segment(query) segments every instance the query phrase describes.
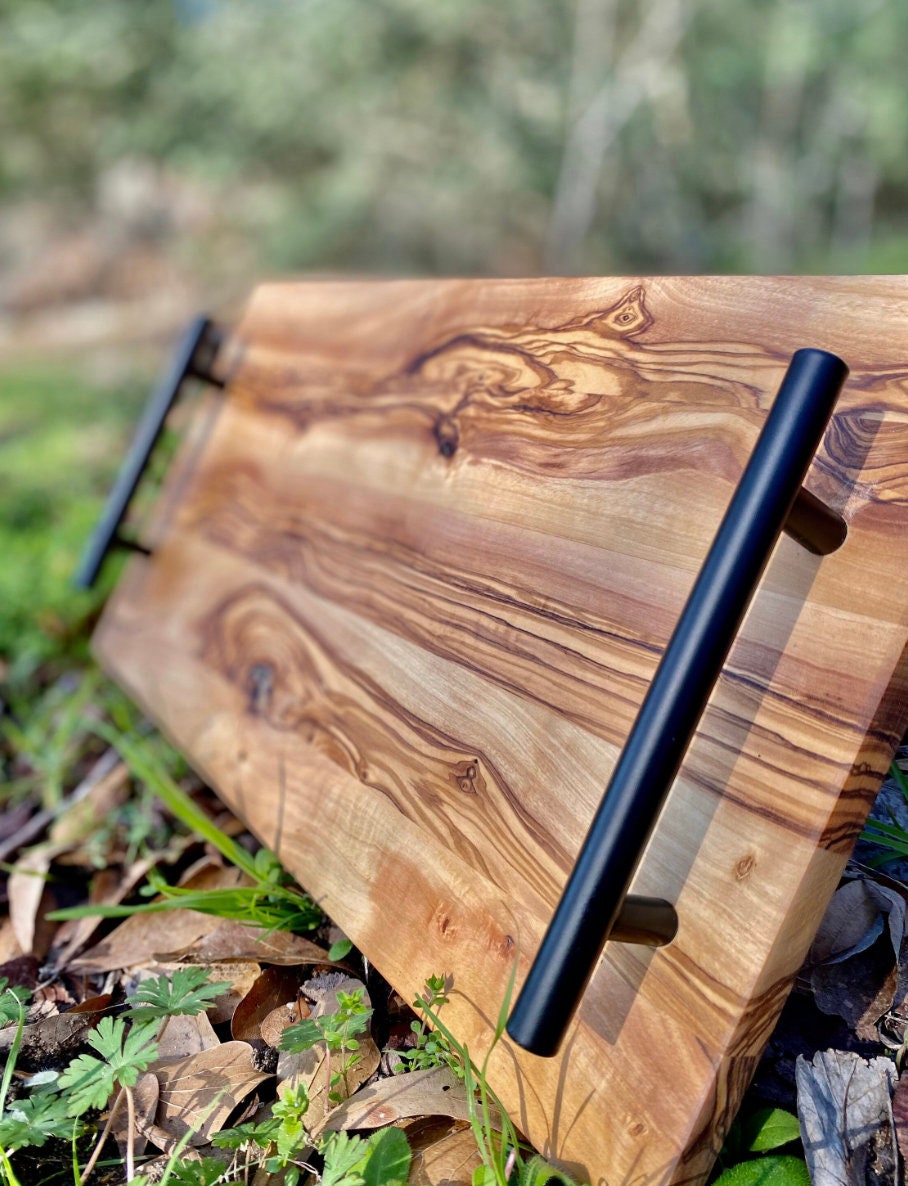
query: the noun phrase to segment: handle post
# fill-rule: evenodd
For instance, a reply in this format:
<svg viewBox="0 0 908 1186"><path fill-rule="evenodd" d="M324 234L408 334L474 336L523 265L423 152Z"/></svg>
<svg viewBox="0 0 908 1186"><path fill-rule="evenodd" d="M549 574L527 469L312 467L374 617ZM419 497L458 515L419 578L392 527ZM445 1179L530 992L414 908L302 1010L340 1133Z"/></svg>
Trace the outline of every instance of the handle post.
<svg viewBox="0 0 908 1186"><path fill-rule="evenodd" d="M153 451L161 435L167 416L179 396L184 380L191 375L219 386L223 385L210 371L219 343L218 330L209 318L201 315L189 325L179 341L169 365L147 402L130 448L108 497L100 518L85 548L74 581L77 588L88 589L93 586L109 551L115 546L124 546L139 551L147 551L140 546L119 537L119 529Z"/></svg>

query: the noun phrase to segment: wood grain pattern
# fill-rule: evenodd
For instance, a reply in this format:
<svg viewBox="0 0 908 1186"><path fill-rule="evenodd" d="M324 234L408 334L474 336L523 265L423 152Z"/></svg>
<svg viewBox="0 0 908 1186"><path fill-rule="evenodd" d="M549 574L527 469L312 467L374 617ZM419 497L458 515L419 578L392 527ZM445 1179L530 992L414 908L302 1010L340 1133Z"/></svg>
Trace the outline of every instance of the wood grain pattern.
<svg viewBox="0 0 908 1186"><path fill-rule="evenodd" d="M806 484L848 519L846 545L823 560L782 539L749 612L632 888L674 900L681 918L678 939L658 952L609 943L560 1057L541 1061L503 1043L492 1057L492 1079L518 1124L541 1149L594 1183L699 1183L709 1169L906 723L908 508L908 282L903 278L628 279L281 284L259 288L227 347L228 390L160 501L154 557L133 560L95 637L99 657L406 997L432 972L453 976L450 1023L481 1057L515 959L524 976L647 686L794 350L807 344L840 353L853 372Z"/></svg>

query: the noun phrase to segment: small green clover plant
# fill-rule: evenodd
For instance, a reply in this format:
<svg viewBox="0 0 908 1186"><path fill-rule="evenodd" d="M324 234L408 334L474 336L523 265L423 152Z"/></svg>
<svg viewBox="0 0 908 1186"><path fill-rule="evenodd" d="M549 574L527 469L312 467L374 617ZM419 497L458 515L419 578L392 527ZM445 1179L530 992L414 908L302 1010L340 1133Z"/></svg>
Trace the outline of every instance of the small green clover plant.
<svg viewBox="0 0 908 1186"><path fill-rule="evenodd" d="M280 1048L291 1053L302 1053L323 1041L325 1045L328 1068L329 1101L335 1104L347 1096L346 1076L359 1060L357 1036L367 1031L373 1010L364 1003L364 988L349 993L337 991L338 1011L315 1018L307 1018L286 1028L282 1034ZM341 1055L343 1059L339 1069L331 1070L332 1055ZM339 1088L343 1080L344 1092Z"/></svg>
<svg viewBox="0 0 908 1186"><path fill-rule="evenodd" d="M135 1003L125 1010L122 1016L142 1022L179 1015L197 1015L211 1007L219 996L224 995L231 987L228 982L210 982L206 968L195 966L188 966L176 969L171 977L162 976L151 978L140 983L133 994L127 999Z"/></svg>
<svg viewBox="0 0 908 1186"><path fill-rule="evenodd" d="M296 1088L292 1088L273 1104L271 1116L258 1123L247 1122L232 1129L225 1129L212 1137L212 1144L218 1147L236 1150L256 1145L265 1155L259 1159L259 1164L266 1174L283 1173L285 1186L296 1186L302 1170L309 1168L306 1163L298 1160L309 1144L302 1119L309 1107L308 1094L304 1085L300 1083Z"/></svg>
<svg viewBox="0 0 908 1186"><path fill-rule="evenodd" d="M462 1061L452 1050L446 1037L438 1030L430 1029L424 1019L412 1021L410 1028L415 1035L415 1046L411 1049L398 1052L399 1061L394 1068L395 1073L446 1066L463 1078ZM413 1008L422 1012L436 1010L449 1002L446 993L446 979L442 976L431 976L426 980L423 993L413 1002Z"/></svg>
<svg viewBox="0 0 908 1186"><path fill-rule="evenodd" d="M390 1127L378 1130L366 1139L343 1132L333 1133L322 1143L320 1151L324 1157L324 1166L321 1177L321 1186L404 1186L408 1179L412 1155L406 1136L400 1129Z"/></svg>
<svg viewBox="0 0 908 1186"><path fill-rule="evenodd" d="M115 1089L122 1088L128 1090L135 1086L139 1076L154 1062L158 1055L158 1047L150 1025L135 1025L128 1032L123 1018L104 1017L88 1037L88 1043L101 1057L83 1054L72 1061L56 1082L58 1089L66 1093L69 1105L75 1115L81 1115L91 1109L102 1109Z"/></svg>
<svg viewBox="0 0 908 1186"><path fill-rule="evenodd" d="M30 993L19 987L9 987L7 978L0 978L0 1025L16 1024L17 1028L0 1083L0 1159L8 1180L13 1181L15 1176L8 1158L17 1151L27 1147L42 1147L50 1138L72 1139L82 1127L64 1101L42 1082L41 1088L22 1098L8 1102L9 1090L23 1036L25 1020L25 1009ZM56 1075L51 1073L49 1081L54 1082Z"/></svg>

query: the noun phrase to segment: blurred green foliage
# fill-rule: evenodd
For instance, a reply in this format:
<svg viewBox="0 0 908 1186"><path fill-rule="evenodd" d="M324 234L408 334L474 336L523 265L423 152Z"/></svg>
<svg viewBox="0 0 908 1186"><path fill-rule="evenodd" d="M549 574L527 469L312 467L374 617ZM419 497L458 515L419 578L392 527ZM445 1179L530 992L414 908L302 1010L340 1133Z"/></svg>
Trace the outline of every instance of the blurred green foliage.
<svg viewBox="0 0 908 1186"><path fill-rule="evenodd" d="M903 128L908 99L908 6L894 0L652 0L232 0L92 0L3 0L0 20L0 200L30 192L90 208L102 170L126 156L163 162L176 173L201 179L219 195L219 214L253 244L260 268L336 267L446 273L905 269L908 246L905 193L908 177Z"/></svg>
<svg viewBox="0 0 908 1186"><path fill-rule="evenodd" d="M11 687L21 686L41 662L85 653L85 625L103 595L103 590L88 595L72 588L72 577L80 554L98 515L101 499L116 469L130 425L136 414L138 392L127 384L116 397L72 376L71 368L32 368L0 374L0 557L0 659Z"/></svg>
<svg viewBox="0 0 908 1186"><path fill-rule="evenodd" d="M899 271L908 262L908 160L903 143L908 84L901 53L908 40L908 6L889 0L650 0L142 0L0 0L0 315L6 298L13 316L100 293L113 305L128 272L132 301L166 286L135 245L177 260L183 275L201 275L216 298L247 290L268 271L309 268L460 274L595 273L679 271ZM72 646L99 599L71 590L68 580L123 448L139 400L94 390L69 361L0 377L0 549L0 656L17 674ZM95 228L88 248L79 238L45 262L43 287L27 284L43 244L62 228ZM32 206L43 210L26 251L3 215ZM116 198L110 198L110 178L123 161L139 165ZM85 279L66 290L61 280L74 252ZM155 169L152 198L142 197L142 167ZM137 214L123 214L138 176Z"/></svg>

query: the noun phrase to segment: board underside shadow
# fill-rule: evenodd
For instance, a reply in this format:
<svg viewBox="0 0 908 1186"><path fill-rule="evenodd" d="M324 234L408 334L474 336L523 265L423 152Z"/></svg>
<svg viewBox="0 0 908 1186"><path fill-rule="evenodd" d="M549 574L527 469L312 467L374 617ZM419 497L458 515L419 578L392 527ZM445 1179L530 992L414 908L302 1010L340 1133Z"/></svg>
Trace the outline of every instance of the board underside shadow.
<svg viewBox="0 0 908 1186"><path fill-rule="evenodd" d="M98 658L407 1000L435 973L452 977L448 1024L481 1060L516 961L521 984L640 703L748 457L792 353L805 345L839 353L852 371L805 485L848 521L846 544L822 559L785 537L778 544L631 889L673 901L681 920L676 941L660 951L609 943L558 1058L538 1059L503 1041L492 1055L490 1081L533 1144L585 1179L615 1185L701 1182L710 1168L907 722L905 652L908 633L908 281L886 278L705 278L287 283L258 288L217 362L229 382L200 406L144 536L154 555L132 558L95 635Z"/></svg>

